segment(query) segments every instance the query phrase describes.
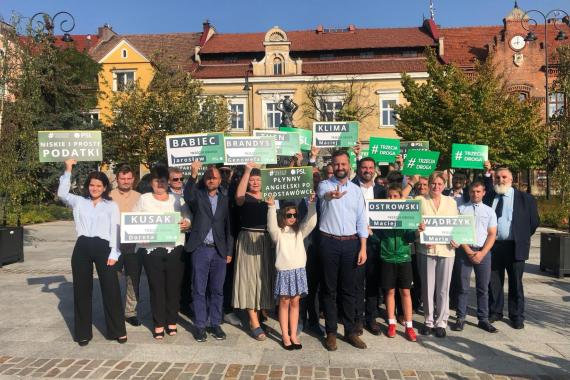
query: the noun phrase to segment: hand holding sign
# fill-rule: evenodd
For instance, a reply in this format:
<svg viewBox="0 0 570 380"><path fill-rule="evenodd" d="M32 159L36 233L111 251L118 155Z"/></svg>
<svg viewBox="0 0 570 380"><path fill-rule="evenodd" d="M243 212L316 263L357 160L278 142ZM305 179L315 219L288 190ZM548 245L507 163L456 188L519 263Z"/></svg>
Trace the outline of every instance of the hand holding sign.
<svg viewBox="0 0 570 380"><path fill-rule="evenodd" d="M275 206L275 200L273 195L269 195L267 199L266 200L266 204L267 202L268 206Z"/></svg>
<svg viewBox="0 0 570 380"><path fill-rule="evenodd" d="M191 165L191 174L192 178L197 178L199 172L202 166L202 162L199 160L194 160Z"/></svg>
<svg viewBox="0 0 570 380"><path fill-rule="evenodd" d="M180 225L180 230L183 232L189 229L191 224L189 220L185 219L184 219L179 223Z"/></svg>
<svg viewBox="0 0 570 380"><path fill-rule="evenodd" d="M65 172L71 172L73 167L73 166L77 164L77 160L69 158L64 161L66 168Z"/></svg>

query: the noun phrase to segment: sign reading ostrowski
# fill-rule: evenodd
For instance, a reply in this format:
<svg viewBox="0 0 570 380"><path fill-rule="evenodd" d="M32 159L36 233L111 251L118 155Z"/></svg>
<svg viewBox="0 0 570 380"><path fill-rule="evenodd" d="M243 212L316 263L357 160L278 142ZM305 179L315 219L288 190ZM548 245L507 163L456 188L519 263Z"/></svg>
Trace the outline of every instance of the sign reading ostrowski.
<svg viewBox="0 0 570 380"><path fill-rule="evenodd" d="M281 168L261 169L262 185L262 197L266 199L271 196L280 200L305 198L310 195L313 190L312 176L312 167L288 167L286 168Z"/></svg>
<svg viewBox="0 0 570 380"><path fill-rule="evenodd" d="M475 244L475 228L473 215L462 215L460 216L423 216L422 219L425 224L425 230L420 235L420 242L423 244L449 244L452 240L459 244Z"/></svg>
<svg viewBox="0 0 570 380"><path fill-rule="evenodd" d="M359 131L358 122L313 122L313 145L320 148L329 147L352 147L357 144Z"/></svg>
<svg viewBox="0 0 570 380"><path fill-rule="evenodd" d="M182 166L189 165L197 159L205 164L224 163L224 137L222 133L208 133L206 134L199 134L177 135L166 136L166 142L168 161L169 166Z"/></svg>
<svg viewBox="0 0 570 380"><path fill-rule="evenodd" d="M420 200L366 200L369 219L369 226L373 229L417 229L421 221L420 204Z"/></svg>
<svg viewBox="0 0 570 380"><path fill-rule="evenodd" d="M38 131L39 159L40 162L62 162L69 158L75 159L78 161L102 161L102 144L101 131L84 131L75 130L71 131Z"/></svg>
<svg viewBox="0 0 570 380"><path fill-rule="evenodd" d="M130 212L121 214L121 243L172 243L176 242L180 235L180 213L146 213Z"/></svg>
<svg viewBox="0 0 570 380"><path fill-rule="evenodd" d="M225 147L225 165L238 165L245 164L249 162L254 162L260 164L276 164L277 161L275 143L275 139L271 137L257 137L225 137L224 141Z"/></svg>

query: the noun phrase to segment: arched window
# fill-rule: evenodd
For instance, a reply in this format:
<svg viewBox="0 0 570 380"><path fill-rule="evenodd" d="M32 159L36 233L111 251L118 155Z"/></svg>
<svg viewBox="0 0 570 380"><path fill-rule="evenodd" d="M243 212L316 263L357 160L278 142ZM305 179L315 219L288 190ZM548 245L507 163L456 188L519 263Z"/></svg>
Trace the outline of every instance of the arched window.
<svg viewBox="0 0 570 380"><path fill-rule="evenodd" d="M277 57L275 57L273 63L273 74L276 75L283 75L284 70L283 69L283 62L281 58Z"/></svg>

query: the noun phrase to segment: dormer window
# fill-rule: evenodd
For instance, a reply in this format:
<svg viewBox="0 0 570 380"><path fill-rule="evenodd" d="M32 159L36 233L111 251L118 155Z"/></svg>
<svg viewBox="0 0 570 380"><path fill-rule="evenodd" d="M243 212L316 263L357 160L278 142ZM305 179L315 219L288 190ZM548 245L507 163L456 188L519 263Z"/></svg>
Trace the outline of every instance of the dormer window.
<svg viewBox="0 0 570 380"><path fill-rule="evenodd" d="M273 63L273 74L276 75L283 75L284 71L283 66L283 61L281 58L277 57L275 57Z"/></svg>
<svg viewBox="0 0 570 380"><path fill-rule="evenodd" d="M126 59L128 57L128 53L126 49L122 49L122 50L121 54L122 58Z"/></svg>

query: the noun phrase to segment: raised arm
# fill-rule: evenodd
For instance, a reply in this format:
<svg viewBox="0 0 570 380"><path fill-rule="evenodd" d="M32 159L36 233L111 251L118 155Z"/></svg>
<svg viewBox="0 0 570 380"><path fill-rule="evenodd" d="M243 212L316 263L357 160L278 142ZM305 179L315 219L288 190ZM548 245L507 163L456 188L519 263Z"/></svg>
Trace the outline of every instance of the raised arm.
<svg viewBox="0 0 570 380"><path fill-rule="evenodd" d="M315 227L317 222L316 203L316 199L314 193L309 200L308 210L307 214L303 220L300 225L300 230L302 234L303 238L305 238L312 232Z"/></svg>
<svg viewBox="0 0 570 380"><path fill-rule="evenodd" d="M281 231L278 225L276 212L276 209L274 200L271 196L267 201L268 206L267 221L267 229L273 242L277 242L279 238Z"/></svg>
<svg viewBox="0 0 570 380"><path fill-rule="evenodd" d="M195 160L191 165L191 175L188 179L184 187L183 195L185 203L189 205L190 209L192 206L192 204L196 197L195 192L195 188L197 184L198 179L198 174L199 170L202 166L202 164L199 160Z"/></svg>
<svg viewBox="0 0 570 380"><path fill-rule="evenodd" d="M78 162L73 159L67 159L65 162L65 166L66 168L64 174L60 177L58 189L57 194L59 198L67 205L73 208L76 205L77 201L80 197L76 195L70 193L71 183L71 177L73 166Z"/></svg>
<svg viewBox="0 0 570 380"><path fill-rule="evenodd" d="M248 183L251 171L254 168L258 166L254 163L250 161L246 166L242 177L236 191L235 198L237 206L242 206L245 201L245 197L247 190Z"/></svg>

